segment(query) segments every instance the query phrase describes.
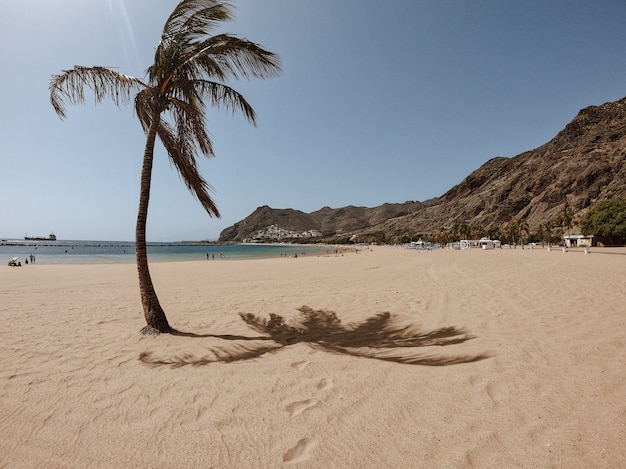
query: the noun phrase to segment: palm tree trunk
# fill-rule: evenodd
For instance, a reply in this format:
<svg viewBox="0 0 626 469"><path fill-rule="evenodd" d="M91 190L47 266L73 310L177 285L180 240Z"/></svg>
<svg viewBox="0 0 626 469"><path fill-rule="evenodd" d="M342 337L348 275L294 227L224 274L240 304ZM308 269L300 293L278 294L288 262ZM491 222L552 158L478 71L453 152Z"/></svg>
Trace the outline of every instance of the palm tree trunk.
<svg viewBox="0 0 626 469"><path fill-rule="evenodd" d="M150 334L173 331L160 304L153 285L149 271L146 242L146 229L154 152L154 146L160 117L157 113L148 131L143 161L140 188L140 197L136 228L136 258L141 296L144 315L147 325L140 331L144 334Z"/></svg>

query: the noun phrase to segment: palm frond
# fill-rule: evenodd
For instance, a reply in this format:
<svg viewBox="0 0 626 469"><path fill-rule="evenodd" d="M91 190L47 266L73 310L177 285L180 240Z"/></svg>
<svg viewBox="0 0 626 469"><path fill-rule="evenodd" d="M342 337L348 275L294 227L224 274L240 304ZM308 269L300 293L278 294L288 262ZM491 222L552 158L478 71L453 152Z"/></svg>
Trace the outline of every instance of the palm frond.
<svg viewBox="0 0 626 469"><path fill-rule="evenodd" d="M232 6L228 1L204 0L182 0L176 7L170 15L164 26L162 34L162 41L166 41L171 40L179 35L182 30L188 35L193 32L200 35L206 35L220 24L233 19Z"/></svg>
<svg viewBox="0 0 626 469"><path fill-rule="evenodd" d="M85 100L85 88L91 89L94 94L95 102L99 103L108 97L117 105L130 103L135 92L147 87L142 81L137 78L126 75L106 67L95 66L91 67L76 66L72 69L63 71L60 75L52 75L49 86L51 102L57 114L62 118L66 118L66 103L73 104L82 104Z"/></svg>
<svg viewBox="0 0 626 469"><path fill-rule="evenodd" d="M186 135L192 145L189 149L195 159L198 150L208 157L214 156L212 143L205 126L205 106L202 99L195 90L189 90L189 95L183 99L179 99L173 96L169 98L170 108L170 113L175 123L178 135Z"/></svg>
<svg viewBox="0 0 626 469"><path fill-rule="evenodd" d="M216 107L222 107L229 111L234 112L238 110L242 112L245 118L254 125L256 124L256 114L253 108L244 97L244 96L232 88L224 84L216 82L201 79L195 81L194 84L199 96L203 99L210 99L212 105Z"/></svg>
<svg viewBox="0 0 626 469"><path fill-rule="evenodd" d="M279 57L275 54L265 50L258 45L245 39L241 39L228 34L222 34L205 39L202 43L196 44L184 59L185 63L193 63L197 66L202 68L208 77L214 77L217 70L223 79L232 78L266 78L276 76L280 73L281 65Z"/></svg>
<svg viewBox="0 0 626 469"><path fill-rule="evenodd" d="M195 142L189 134L185 132L181 134L176 135L171 127L167 123L162 121L157 131L160 139L169 155L170 161L177 170L182 180L190 191L198 200L209 215L219 217L219 211L211 196L212 188L208 182L201 175L197 167L197 162L195 156Z"/></svg>
<svg viewBox="0 0 626 469"><path fill-rule="evenodd" d="M154 115L151 103L154 96L154 90L151 88L140 91L135 97L135 101L134 106L135 112L141 124L143 130L147 133Z"/></svg>
<svg viewBox="0 0 626 469"><path fill-rule="evenodd" d="M167 84L189 55L190 51L194 50L194 45L199 42L221 23L233 19L232 8L228 2L211 0L184 0L179 3L165 23L159 44L156 49L154 64L147 70L151 83L160 85L162 93L166 90L162 87Z"/></svg>

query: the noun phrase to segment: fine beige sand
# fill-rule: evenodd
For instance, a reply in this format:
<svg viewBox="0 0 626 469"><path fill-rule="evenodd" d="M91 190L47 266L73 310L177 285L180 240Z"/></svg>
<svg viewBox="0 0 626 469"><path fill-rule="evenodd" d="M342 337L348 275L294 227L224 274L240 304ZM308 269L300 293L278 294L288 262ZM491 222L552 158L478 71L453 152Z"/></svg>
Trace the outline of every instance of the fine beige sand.
<svg viewBox="0 0 626 469"><path fill-rule="evenodd" d="M591 253L520 249L418 252L396 248L378 247L344 255L246 261L218 261L151 264L152 277L171 324L188 335L140 336L143 320L134 265L35 265L0 268L0 467L13 468L508 468L626 468L626 249L592 249ZM335 312L349 338L340 345L313 334L294 335L281 344L245 324L239 313L269 317L270 312L294 321L301 306ZM437 346L422 333L452 326L463 328L475 338ZM400 334L377 333L376 327L414 325ZM360 341L348 325L366 321Z"/></svg>

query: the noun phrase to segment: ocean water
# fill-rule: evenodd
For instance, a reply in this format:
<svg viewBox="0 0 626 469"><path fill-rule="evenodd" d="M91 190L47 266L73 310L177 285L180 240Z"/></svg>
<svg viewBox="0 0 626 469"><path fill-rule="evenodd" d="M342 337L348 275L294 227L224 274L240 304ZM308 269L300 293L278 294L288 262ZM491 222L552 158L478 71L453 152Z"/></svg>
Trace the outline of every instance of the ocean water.
<svg viewBox="0 0 626 469"><path fill-rule="evenodd" d="M0 243L0 261L6 265L11 258L18 257L22 265L31 254L35 256L36 264L92 264L115 263L135 263L135 242L109 241L84 241L69 240L47 241L30 241L3 239ZM323 246L301 245L233 244L226 245L181 242L177 243L147 243L149 262L202 261L235 260L269 258L285 256L289 257L307 255L318 255L326 253L330 248Z"/></svg>

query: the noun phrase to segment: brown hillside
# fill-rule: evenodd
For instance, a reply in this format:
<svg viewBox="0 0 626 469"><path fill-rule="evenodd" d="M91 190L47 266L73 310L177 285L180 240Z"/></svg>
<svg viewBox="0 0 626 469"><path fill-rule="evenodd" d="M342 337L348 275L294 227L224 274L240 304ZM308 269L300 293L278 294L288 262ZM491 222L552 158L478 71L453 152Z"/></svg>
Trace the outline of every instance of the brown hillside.
<svg viewBox="0 0 626 469"><path fill-rule="evenodd" d="M309 214L293 210L277 210L262 206L244 220L221 232L220 241L242 241L260 228L273 224L305 230L318 230L328 237L364 239L431 233L463 224L482 227L486 230L500 228L515 217L525 218L531 232L541 224L551 222L567 208L575 223L588 207L601 200L626 197L626 98L617 101L585 108L560 132L549 142L535 149L511 158L499 157L491 159L439 198L423 203L385 204L377 208L354 207L350 206L338 209L325 208Z"/></svg>

